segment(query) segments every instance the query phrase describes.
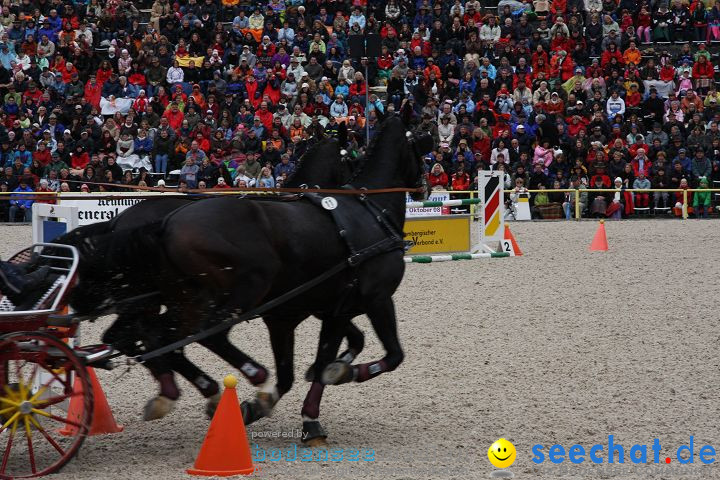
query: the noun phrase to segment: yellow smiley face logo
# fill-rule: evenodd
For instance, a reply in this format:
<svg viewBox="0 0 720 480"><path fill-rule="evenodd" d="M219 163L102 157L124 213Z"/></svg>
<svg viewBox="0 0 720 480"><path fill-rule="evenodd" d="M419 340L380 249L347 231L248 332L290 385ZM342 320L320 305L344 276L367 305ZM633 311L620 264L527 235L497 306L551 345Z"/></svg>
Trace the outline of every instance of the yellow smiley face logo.
<svg viewBox="0 0 720 480"><path fill-rule="evenodd" d="M492 465L501 469L510 467L514 462L516 458L516 450L513 444L504 438L500 438L489 447L488 454L488 458Z"/></svg>

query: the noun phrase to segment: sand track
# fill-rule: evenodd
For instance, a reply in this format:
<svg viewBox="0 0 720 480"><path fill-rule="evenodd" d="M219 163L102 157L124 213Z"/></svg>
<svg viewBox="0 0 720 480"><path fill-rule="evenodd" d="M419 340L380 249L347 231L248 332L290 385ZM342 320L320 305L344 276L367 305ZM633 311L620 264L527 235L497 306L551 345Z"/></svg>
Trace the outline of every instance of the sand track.
<svg viewBox="0 0 720 480"><path fill-rule="evenodd" d="M648 466L615 473L614 478L637 479L693 475L697 478L720 478L718 463L702 467L697 456L700 445L711 444L720 450L717 403L720 329L717 320L717 301L720 283L720 250L717 246L717 221L674 221L608 222L610 253L589 253L587 248L597 225L592 222L515 223L512 228L525 255L519 258L470 261L410 266L396 297L401 338L407 358L398 370L363 384L327 388L321 418L334 448L374 449L375 462L264 462L259 478L373 478L382 479L489 478L488 446L503 435L517 446L516 478L559 478L547 460L539 467L530 461L532 444L561 445L607 443L609 433L628 450L634 444L660 439L665 457L695 436L695 466L681 466L674 459L669 473L657 474ZM57 478L88 479L158 479L187 478L183 470L192 464L208 426L200 396L185 382L177 411L162 421L146 423L141 420L141 409L156 387L142 367L99 373L118 421L126 427L122 434L89 438L79 455ZM249 427L249 431L288 431L301 427L299 412L308 385L301 379L315 352L319 322L308 320L298 329L295 388L280 402L273 416ZM233 329L234 342L268 367L273 365L265 328L258 321ZM30 243L30 227L2 225L2 258ZM217 379L233 370L200 347L191 347L188 353ZM369 339L360 361L378 358L383 354L366 318L356 320ZM611 478L601 471L568 464L566 478ZM96 343L107 321L82 326L83 343ZM284 437L255 440L263 449L290 448L297 442ZM248 385L241 383L237 391L241 398L254 394Z"/></svg>

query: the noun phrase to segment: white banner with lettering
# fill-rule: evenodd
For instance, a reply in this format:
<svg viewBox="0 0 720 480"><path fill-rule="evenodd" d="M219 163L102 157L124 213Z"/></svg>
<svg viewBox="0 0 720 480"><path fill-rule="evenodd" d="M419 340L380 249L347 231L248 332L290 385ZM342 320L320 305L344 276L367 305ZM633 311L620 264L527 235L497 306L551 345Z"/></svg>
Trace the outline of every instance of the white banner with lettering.
<svg viewBox="0 0 720 480"><path fill-rule="evenodd" d="M78 224L82 226L100 222L110 220L126 209L142 201L137 195L149 196L162 195L162 193L146 192L115 192L106 194L111 198L106 199L95 196L86 200L66 199L62 199L63 195L76 197L82 195L75 192L67 194L60 194L58 203L64 206L76 206L78 209ZM122 196L134 197L136 198L117 198Z"/></svg>
<svg viewBox="0 0 720 480"><path fill-rule="evenodd" d="M408 208L406 211L406 217L417 217L438 216L443 215L443 207L420 207L416 208ZM434 191L436 192L431 192L427 201L446 201L450 200L450 193L446 191ZM408 194L405 202L413 202L413 201Z"/></svg>

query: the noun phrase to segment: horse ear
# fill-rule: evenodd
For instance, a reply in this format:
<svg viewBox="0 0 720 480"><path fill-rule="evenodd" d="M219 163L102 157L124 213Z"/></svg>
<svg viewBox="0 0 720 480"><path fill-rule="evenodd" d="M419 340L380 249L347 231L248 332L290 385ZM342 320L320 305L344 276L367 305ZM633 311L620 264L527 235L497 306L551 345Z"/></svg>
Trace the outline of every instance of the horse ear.
<svg viewBox="0 0 720 480"><path fill-rule="evenodd" d="M338 140L340 143L341 148L344 148L348 143L348 132L347 125L345 121L344 121L339 124L338 131Z"/></svg>

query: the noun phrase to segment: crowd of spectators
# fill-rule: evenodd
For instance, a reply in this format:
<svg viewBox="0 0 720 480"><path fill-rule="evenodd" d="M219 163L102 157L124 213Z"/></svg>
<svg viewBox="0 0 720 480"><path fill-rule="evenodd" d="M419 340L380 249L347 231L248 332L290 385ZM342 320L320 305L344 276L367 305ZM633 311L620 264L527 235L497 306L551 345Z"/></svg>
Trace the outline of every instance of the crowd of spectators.
<svg viewBox="0 0 720 480"><path fill-rule="evenodd" d="M583 215L628 216L635 209L675 206L676 193L630 194L626 188L694 188L720 181L720 93L715 86L716 41L720 41L720 2L704 1L566 0L501 0L499 6L472 0L262 0L157 0L147 3L118 0L3 0L0 22L0 189L4 191L114 191L128 185L151 186L164 183L168 172L179 169L181 188L228 188L232 186L281 186L310 140L336 135L341 121L350 127L348 150L356 156L376 130L377 112L406 111L413 129L433 134L436 148L425 159L430 187L454 190L473 189L479 169L503 170L506 188L529 189L572 188L588 189L581 197ZM370 60L349 57L348 36L374 34L381 36L381 56ZM549 203L562 204L566 215L574 209L574 194L532 195L534 211ZM12 220L27 219L28 202L17 197L2 206ZM710 209L711 195L689 195L702 216ZM592 193L597 188L618 189L615 193Z"/></svg>

